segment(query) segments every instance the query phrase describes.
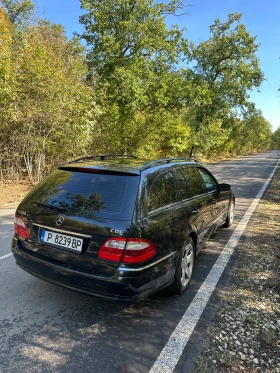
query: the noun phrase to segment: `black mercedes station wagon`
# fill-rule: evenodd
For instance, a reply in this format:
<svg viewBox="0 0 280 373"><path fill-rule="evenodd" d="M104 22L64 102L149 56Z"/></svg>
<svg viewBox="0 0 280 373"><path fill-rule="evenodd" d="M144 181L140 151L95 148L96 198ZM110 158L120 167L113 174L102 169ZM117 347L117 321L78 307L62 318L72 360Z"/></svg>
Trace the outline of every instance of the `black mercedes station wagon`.
<svg viewBox="0 0 280 373"><path fill-rule="evenodd" d="M151 161L130 156L110 155L106 156L94 156L77 159L61 166L35 187L21 203L17 209L14 222L15 234L12 243L12 249L17 265L29 273L49 282L94 295L124 301L137 300L168 286L175 294L181 294L186 290L190 282L195 258L208 237L220 226L228 227L232 224L235 198L230 185L218 183L213 175L199 163L189 158L162 159Z"/></svg>

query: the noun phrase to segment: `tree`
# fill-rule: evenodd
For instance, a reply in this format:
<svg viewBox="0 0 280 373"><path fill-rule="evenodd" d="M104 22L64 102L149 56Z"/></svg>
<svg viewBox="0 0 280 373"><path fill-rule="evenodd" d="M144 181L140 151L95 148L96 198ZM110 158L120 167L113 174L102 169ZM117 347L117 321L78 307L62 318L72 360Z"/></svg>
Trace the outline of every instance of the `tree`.
<svg viewBox="0 0 280 373"><path fill-rule="evenodd" d="M169 3L162 2L154 4L152 0L103 0L81 0L82 8L87 12L79 19L86 29L81 37L86 40L88 48L87 58L89 69L89 79L92 85L102 92L103 114L101 118L102 127L99 131L102 135L103 147L108 150L124 153L130 149L134 152L138 149L140 140L145 142L149 133L156 132L160 122L155 117L161 116L162 111L171 110L183 106L178 93L183 82L183 78L179 71L178 65L185 41L182 36L182 32L176 27L168 29L164 21L167 14L175 14L184 5L178 0L173 0Z"/></svg>
<svg viewBox="0 0 280 373"><path fill-rule="evenodd" d="M22 41L21 54L22 58L16 60L18 74L17 79L17 116L13 133L13 137L20 137L19 143L21 147L25 165L31 178L37 181L41 176L41 171L45 164L45 157L51 155L54 159L74 156L77 151L84 152L90 137L90 130L94 122L93 114L94 106L91 89L85 85L86 66L83 55L79 51L80 47L76 40L68 41L62 27L43 21L40 25L32 27L25 31ZM21 136L17 135L20 130Z"/></svg>
<svg viewBox="0 0 280 373"><path fill-rule="evenodd" d="M241 23L241 14L234 13L228 15L228 20L223 23L217 18L210 29L212 35L209 40L202 42L197 46L191 43L191 54L190 61L194 65L188 73L188 77L192 81L189 102L196 107L194 136L197 136L207 128L208 123L213 121L213 119L225 119L234 108L241 107L247 104L250 90L260 86L264 78L263 73L260 68L258 59L256 55L259 46L256 42L256 37L251 36L244 24ZM191 152L195 149L193 146Z"/></svg>
<svg viewBox="0 0 280 373"><path fill-rule="evenodd" d="M10 23L18 27L22 27L32 19L34 15L35 6L32 0L0 0L0 6L2 6L5 10L5 11Z"/></svg>
<svg viewBox="0 0 280 373"><path fill-rule="evenodd" d="M11 26L3 9L0 6L0 43L1 47L0 52L0 104L2 116L6 110L7 106L8 105L12 95L12 65L11 61L12 49L12 44L13 40Z"/></svg>
<svg viewBox="0 0 280 373"><path fill-rule="evenodd" d="M248 154L255 153L268 150L270 148L271 140L271 126L269 122L263 117L261 110L256 109L253 103L244 115L244 119L235 120L228 140L231 144L230 152L235 155Z"/></svg>
<svg viewBox="0 0 280 373"><path fill-rule="evenodd" d="M13 170L13 175L18 174L21 178L24 168L32 182L37 182L41 177L58 163L66 159L86 152L88 145L91 141L91 134L97 111L92 88L85 83L87 71L84 54L84 49L77 38L68 41L62 26L38 19L34 24L25 24L22 28L12 27L4 13L0 8L0 38L2 44L0 66L0 96L5 110L0 111L0 164L2 169Z"/></svg>
<svg viewBox="0 0 280 373"><path fill-rule="evenodd" d="M0 46L1 44L0 53L0 166L4 159L10 158L9 151L6 145L6 132L7 124L13 116L13 105L15 90L15 81L13 71L12 57L13 49L12 51L13 39L12 28L10 23L5 13L3 8L0 7ZM1 176L3 172L1 169Z"/></svg>
<svg viewBox="0 0 280 373"><path fill-rule="evenodd" d="M272 135L272 149L276 150L280 150L280 127L278 127L278 128Z"/></svg>

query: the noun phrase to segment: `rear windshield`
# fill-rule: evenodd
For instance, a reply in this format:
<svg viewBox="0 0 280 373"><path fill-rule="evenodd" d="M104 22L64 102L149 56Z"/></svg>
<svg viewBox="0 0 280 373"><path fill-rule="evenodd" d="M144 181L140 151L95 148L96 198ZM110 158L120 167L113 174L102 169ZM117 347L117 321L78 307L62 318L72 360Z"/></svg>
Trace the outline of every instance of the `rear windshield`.
<svg viewBox="0 0 280 373"><path fill-rule="evenodd" d="M83 216L89 218L100 217L124 220L128 220L132 219L139 181L139 176L135 175L102 174L88 173L60 170L56 170L34 189L29 196L32 202L64 210L67 214L72 215Z"/></svg>

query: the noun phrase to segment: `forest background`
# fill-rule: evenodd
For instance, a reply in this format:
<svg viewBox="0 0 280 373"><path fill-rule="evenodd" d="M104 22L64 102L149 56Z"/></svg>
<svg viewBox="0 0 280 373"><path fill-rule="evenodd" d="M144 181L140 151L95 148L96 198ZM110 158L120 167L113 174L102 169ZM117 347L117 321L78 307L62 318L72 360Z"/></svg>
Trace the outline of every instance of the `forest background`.
<svg viewBox="0 0 280 373"><path fill-rule="evenodd" d="M256 153L272 149L280 149L280 127L273 133L270 124L250 100L250 91L259 87L265 78L257 56L258 39L250 34L243 23L241 14L236 13L230 14L225 22L217 18L210 27L210 38L197 44L183 37L183 31L176 25L168 28L165 21L169 15L178 16L187 13L188 7L183 1L157 2L144 0L81 0L81 6L84 12L80 19L85 31L69 40L63 27L38 16L33 0L0 0L0 159L1 181L17 181L28 178L31 183L36 183L59 164L76 157L91 154L130 154L147 158L193 156L202 159L210 159Z"/></svg>

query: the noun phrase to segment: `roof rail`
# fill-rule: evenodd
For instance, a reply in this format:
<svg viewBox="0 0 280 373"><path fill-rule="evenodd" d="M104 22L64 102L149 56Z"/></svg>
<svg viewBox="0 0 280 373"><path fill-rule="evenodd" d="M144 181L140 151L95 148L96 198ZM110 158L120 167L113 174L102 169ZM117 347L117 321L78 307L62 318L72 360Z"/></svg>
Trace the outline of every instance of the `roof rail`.
<svg viewBox="0 0 280 373"><path fill-rule="evenodd" d="M75 163L80 161L94 159L105 160L109 158L127 157L128 158L136 158L136 156L130 155L113 154L109 154L107 155L99 155L87 156L75 159L75 160L70 161L65 164L68 164Z"/></svg>
<svg viewBox="0 0 280 373"><path fill-rule="evenodd" d="M150 162L144 165L140 170L142 171L147 169L151 167L156 165L157 164L166 164L174 162L183 161L189 161L198 162L197 160L189 157L180 157L176 158L166 158L153 161Z"/></svg>

